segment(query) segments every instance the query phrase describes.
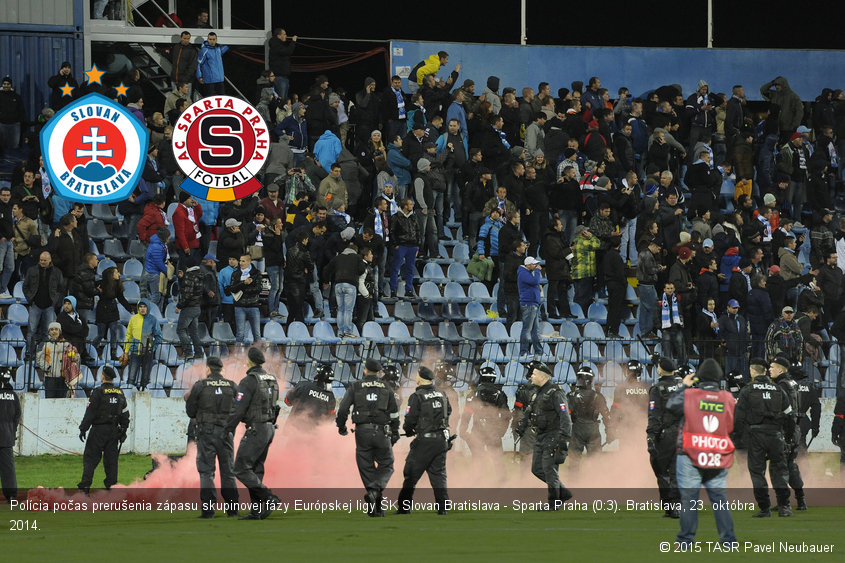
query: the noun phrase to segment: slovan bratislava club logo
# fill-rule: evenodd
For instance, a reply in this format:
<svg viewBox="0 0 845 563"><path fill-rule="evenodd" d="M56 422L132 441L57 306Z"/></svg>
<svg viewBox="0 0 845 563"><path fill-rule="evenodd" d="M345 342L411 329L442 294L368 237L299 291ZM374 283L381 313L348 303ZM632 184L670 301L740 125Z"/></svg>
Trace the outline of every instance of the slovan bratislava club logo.
<svg viewBox="0 0 845 563"><path fill-rule="evenodd" d="M78 202L95 203L112 203L126 200L137 186L144 168L149 137L149 132L137 118L122 106L100 94L92 93L74 101L48 121L40 134L46 170L53 186L61 196Z"/></svg>

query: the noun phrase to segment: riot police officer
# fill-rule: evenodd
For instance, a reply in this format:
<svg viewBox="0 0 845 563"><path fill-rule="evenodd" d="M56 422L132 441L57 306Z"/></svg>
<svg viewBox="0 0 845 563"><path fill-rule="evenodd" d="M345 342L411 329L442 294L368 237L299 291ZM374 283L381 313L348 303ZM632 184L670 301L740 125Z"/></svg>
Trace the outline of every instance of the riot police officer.
<svg viewBox="0 0 845 563"><path fill-rule="evenodd" d="M393 364L382 365L382 378L393 391L396 397L397 405L401 405L402 401L402 394L400 384L400 382L402 371L400 367Z"/></svg>
<svg viewBox="0 0 845 563"><path fill-rule="evenodd" d="M17 483L13 448L16 440L17 428L20 422L21 414L20 401L11 384L11 368L5 367L0 369L0 482L3 494L8 502L17 497Z"/></svg>
<svg viewBox="0 0 845 563"><path fill-rule="evenodd" d="M447 505L448 497L446 467L446 455L452 441L448 428L452 407L445 391L434 387L434 373L425 366L420 366L416 380L417 387L414 393L409 397L408 406L403 426L406 436L416 436L411 445L403 470L404 480L398 499L399 505L396 514L410 514L415 487L423 473L427 473L432 487L439 514L444 515L448 513Z"/></svg>
<svg viewBox="0 0 845 563"><path fill-rule="evenodd" d="M264 463L275 434L275 423L280 409L278 405L279 395L279 387L275 376L266 372L263 367L265 360L263 352L255 347L250 347L247 354L247 373L238 386L234 409L226 424L226 431L233 435L238 424L242 421L246 424L246 431L240 442L233 467L236 478L249 490L252 509L249 514L239 517L244 520L264 520L281 502L262 482L264 474Z"/></svg>
<svg viewBox="0 0 845 563"><path fill-rule="evenodd" d="M726 381L726 388L733 396L736 399L745 384L745 378L741 371L737 370L732 370L727 374Z"/></svg>
<svg viewBox="0 0 845 563"><path fill-rule="evenodd" d="M479 369L479 383L474 390L466 399L461 421L459 434L465 437L473 455L485 452L503 454L502 438L508 427L511 417L506 394L502 391L502 386L496 384L497 374L496 369L490 364ZM472 433L467 432L472 422Z"/></svg>
<svg viewBox="0 0 845 563"><path fill-rule="evenodd" d="M385 517L382 505L382 493L394 471L394 459L392 447L399 438L399 415L395 395L386 382L379 378L382 368L379 361L371 358L366 360L363 378L349 386L339 406L336 421L340 435L344 436L348 434L346 423L351 408L351 418L355 426L356 460L360 476L366 490L364 499L367 504L367 514L372 517Z"/></svg>
<svg viewBox="0 0 845 563"><path fill-rule="evenodd" d="M94 471L102 457L105 474L104 484L107 490L117 482L119 448L126 439L126 434L130 421L130 416L127 401L122 391L112 383L116 375L115 369L107 365L101 372L101 385L92 392L80 427L79 439L86 443L83 456L83 474L77 488L87 494L90 490ZM91 430L86 442L86 434Z"/></svg>
<svg viewBox="0 0 845 563"><path fill-rule="evenodd" d="M529 426L535 428L536 438L534 446L532 464L532 473L547 484L549 510L557 510L562 503L572 498L572 492L561 483L558 473L558 466L565 461L571 434L571 421L565 393L557 384L551 381L552 371L547 365L539 362L534 364L531 380L537 390L516 429L517 436L523 436Z"/></svg>
<svg viewBox="0 0 845 563"><path fill-rule="evenodd" d="M437 361L434 367L434 386L444 392L454 410L450 411L449 424L449 428L457 428L459 424L458 416L459 399L454 387L456 379L454 366L444 361Z"/></svg>
<svg viewBox="0 0 845 563"><path fill-rule="evenodd" d="M225 427L234 406L237 387L234 382L222 377L223 363L219 357L209 356L206 362L206 378L195 383L186 401L186 414L195 421L195 430L197 453L196 464L200 479L202 511L199 518L209 519L214 517L217 494L214 482L216 462L220 467L221 492L227 507L227 516L231 517L238 516L237 504L238 494L233 467L234 449L233 436L227 432Z"/></svg>
<svg viewBox="0 0 845 563"><path fill-rule="evenodd" d="M535 368L543 364L541 362L534 360L527 365L525 375L526 381L518 385L515 395L514 406L512 417L512 430L514 435L515 447L515 459L518 463L524 457L532 454L536 438L536 434L532 426L528 425L521 437L516 435L516 429L524 415L525 411L531 403L537 390L536 386L532 385L531 380L531 376Z"/></svg>
<svg viewBox="0 0 845 563"><path fill-rule="evenodd" d="M788 370L780 363L773 362L769 369L770 375L773 382L786 392L792 411L789 416L792 420L793 430L791 434L784 434L784 439L786 446L785 452L789 478L787 483L795 492L797 510L807 510L803 485L803 481L797 461L800 432L798 425L799 393L798 384L791 376L794 369L791 364ZM799 366L798 371L803 372Z"/></svg>
<svg viewBox="0 0 845 563"><path fill-rule="evenodd" d="M331 388L331 383L333 379L333 370L329 364L321 363L316 366L314 381L302 381L295 385L286 395L284 400L285 404L292 407L288 419L293 424L304 429L309 429L324 421L333 420L335 412L336 400Z"/></svg>
<svg viewBox="0 0 845 563"><path fill-rule="evenodd" d="M580 463L580 459L585 449L588 456L597 451L601 451L601 437L599 428L598 417L601 416L608 442L612 441L609 424L609 413L604 396L592 388L593 381L595 374L590 366L581 366L576 373L576 384L567 395L572 423L572 436L569 446L569 454L573 456L570 464L574 472L578 470Z"/></svg>
<svg viewBox="0 0 845 563"><path fill-rule="evenodd" d="M642 418L647 411L649 388L641 379L643 367L640 361L631 359L626 366L626 377L625 381L616 386L610 411L610 418L613 422L613 426L617 429L629 427L633 425ZM608 438L608 442L612 441Z"/></svg>
<svg viewBox="0 0 845 563"><path fill-rule="evenodd" d="M821 405L819 395L819 389L816 382L811 382L807 379L807 375L800 362L793 362L789 371L791 377L798 384L798 405L796 411L799 438L797 442L799 453L806 454L809 446L807 436L811 433L811 442L819 433L820 427Z"/></svg>
<svg viewBox="0 0 845 563"><path fill-rule="evenodd" d="M840 448L840 463L845 467L845 434L845 406L845 391L839 390L834 408L834 415L831 430L831 439L833 444Z"/></svg>
<svg viewBox="0 0 845 563"><path fill-rule="evenodd" d="M646 430L648 451L650 456L650 462L658 484L661 503L665 510L664 517L679 518L681 514L677 508L680 498L676 478L676 450L675 445L680 419L678 415L666 409L666 403L671 395L681 388L682 380L675 372L674 362L667 358L660 358L658 365L659 380L649 389L648 422Z"/></svg>
<svg viewBox="0 0 845 563"><path fill-rule="evenodd" d="M785 391L773 383L769 377L763 360L756 358L750 362L752 382L743 388L737 401L735 413L735 426L739 432L748 427L748 467L754 491L754 495L760 510L754 517L771 517L771 505L765 473L766 461L769 461L769 472L778 502L778 516L793 516L789 505L788 470L784 436L789 435L794 431L794 424L789 397ZM781 357L777 357L771 362L770 369L789 369L789 361Z"/></svg>

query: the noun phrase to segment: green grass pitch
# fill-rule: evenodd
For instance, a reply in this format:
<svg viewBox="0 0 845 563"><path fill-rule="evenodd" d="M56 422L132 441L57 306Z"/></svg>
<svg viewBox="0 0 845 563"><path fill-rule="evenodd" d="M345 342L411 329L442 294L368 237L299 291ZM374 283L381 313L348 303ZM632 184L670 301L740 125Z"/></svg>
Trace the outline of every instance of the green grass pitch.
<svg viewBox="0 0 845 563"><path fill-rule="evenodd" d="M341 560L400 561L515 561L533 557L535 561L611 561L710 560L717 559L778 561L839 561L845 549L845 507L814 507L791 518L751 519L752 511L733 512L740 547L738 553L713 552L717 537L712 513L707 509L699 517L699 553L661 553L660 543L673 541L679 525L656 512L636 511L604 512L576 511L518 513L505 506L500 511L454 511L445 517L428 512L374 519L360 513L299 511L277 512L264 521L238 521L219 514L212 520L197 520L197 512L138 512L60 513L11 511L8 504L0 505L0 548L9 561L171 561L187 557L209 561L243 561L251 559L297 561ZM81 458L74 456L17 458L19 482L22 488L40 484L51 486L67 485L67 475L81 473ZM123 455L120 464L120 483L130 483L150 469L150 457ZM780 542L834 545L832 554L788 553L780 551ZM774 546L774 553L747 552L744 541L759 546ZM99 468L93 482L101 482L103 469ZM423 478L420 489L427 490L427 480Z"/></svg>

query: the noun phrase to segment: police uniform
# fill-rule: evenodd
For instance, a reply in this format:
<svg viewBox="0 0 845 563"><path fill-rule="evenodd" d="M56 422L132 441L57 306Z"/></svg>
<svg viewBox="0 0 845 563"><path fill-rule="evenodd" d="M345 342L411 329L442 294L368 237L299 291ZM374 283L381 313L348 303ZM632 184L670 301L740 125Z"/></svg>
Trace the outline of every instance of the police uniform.
<svg viewBox="0 0 845 563"><path fill-rule="evenodd" d="M534 429L536 436L533 452L532 473L547 484L549 508L555 508L557 502L563 502L572 497L572 493L559 481L558 467L565 459L571 434L571 421L565 393L558 385L549 380L537 390L517 428L517 434L521 436L525 435L529 426Z"/></svg>
<svg viewBox="0 0 845 563"><path fill-rule="evenodd" d="M10 385L3 380L0 380L0 482L3 494L8 501L17 497L17 484L13 450L17 434L17 428L20 422L21 410L19 398Z"/></svg>
<svg viewBox="0 0 845 563"><path fill-rule="evenodd" d="M506 395L498 385L492 382L481 382L466 399L460 425L461 429L460 434L467 437L467 442L473 455L487 451L503 454L502 438L507 429L511 417ZM468 433L469 424L472 423L472 432Z"/></svg>
<svg viewBox="0 0 845 563"><path fill-rule="evenodd" d="M735 426L740 432L743 428L748 427L748 467L754 490L754 495L762 514L769 512L771 504L765 475L766 461L769 460L769 472L777 498L779 507L789 508L788 470L784 436L792 433L794 426L789 398L786 392L772 382L768 375L758 376L741 390L736 406L735 417Z"/></svg>
<svg viewBox="0 0 845 563"><path fill-rule="evenodd" d="M519 385L515 394L512 426L514 433L524 415L524 413L533 400L538 388L529 382L524 382ZM533 450L536 439L536 431L532 426L528 425L523 435L519 438L518 447L518 452L520 456L527 456L533 453Z"/></svg>
<svg viewBox="0 0 845 563"><path fill-rule="evenodd" d="M638 379L629 377L623 382L616 386L614 390L613 400L610 411L610 417L613 422L615 427L623 429L626 425L636 421L646 412L649 401L649 386Z"/></svg>
<svg viewBox="0 0 845 563"><path fill-rule="evenodd" d="M222 361L216 357L208 357L207 364L212 372L203 380L197 381L193 386L186 402L186 414L195 421L195 430L197 453L196 464L200 477L202 517L209 518L214 515L213 504L218 500L214 482L216 461L220 467L221 492L225 502L232 507L226 510L229 516L237 516L238 493L233 468L234 449L233 437L225 428L234 405L237 387L233 381L223 378L220 372Z"/></svg>
<svg viewBox="0 0 845 563"><path fill-rule="evenodd" d="M272 509L268 501L278 502L277 498L263 483L264 465L270 445L273 440L278 412L279 387L275 376L263 370L264 357L261 351L253 347L248 350L248 358L254 365L250 367L238 386L234 409L227 422L226 431L233 434L238 424L242 421L246 424L246 431L240 442L233 467L236 478L249 490L251 503L254 507L250 514L240 518L247 519L262 519L267 517Z"/></svg>
<svg viewBox="0 0 845 563"><path fill-rule="evenodd" d="M355 425L356 461L360 476L366 491L364 499L367 504L367 511L369 516L384 516L382 505L382 493L394 471L394 460L392 445L399 439L399 414L395 395L390 386L378 376L382 366L374 360L368 359L365 365L366 373L360 381L353 382L347 390L338 408L336 422L341 435L347 435L346 422L351 410L351 419Z"/></svg>
<svg viewBox="0 0 845 563"><path fill-rule="evenodd" d="M788 470L788 484L795 492L797 506L799 510L806 510L807 507L803 488L804 484L797 461L800 433L797 414L799 406L799 385L787 372L782 374L772 381L786 392L792 411L790 415L792 419L793 433L784 436L786 447L786 459Z"/></svg>
<svg viewBox="0 0 845 563"><path fill-rule="evenodd" d="M840 391L834 407L834 416L831 428L832 443L840 448L840 463L845 465L845 392Z"/></svg>
<svg viewBox="0 0 845 563"><path fill-rule="evenodd" d="M820 427L821 405L819 397L819 389L815 384L807 380L804 371L800 370L801 378L798 377L798 372L793 373L798 387L798 396L797 417L798 433L799 437L798 442L798 449L800 453L806 453L808 446L807 434L812 434L812 439L818 435Z"/></svg>
<svg viewBox="0 0 845 563"><path fill-rule="evenodd" d="M79 427L81 440L90 428L83 455L83 473L78 489L88 492L92 483L94 470L102 458L105 474L104 484L107 490L117 483L119 446L126 438L126 434L130 421L130 416L127 402L122 390L114 386L110 380L106 380L92 392L83 420Z"/></svg>
<svg viewBox="0 0 845 563"><path fill-rule="evenodd" d="M321 421L333 419L335 414L336 400L333 392L327 388L327 384L314 381L301 381L288 392L284 400L285 404L292 407L289 416L289 420L307 420L310 427Z"/></svg>
<svg viewBox="0 0 845 563"><path fill-rule="evenodd" d="M676 414L666 409L666 404L670 396L682 387L682 380L673 373L669 375L662 375L649 391L648 422L646 431L651 465L657 480L661 502L665 509L665 515L677 518L680 514L671 506L676 506L680 499L676 478L676 452L675 443L681 418ZM660 369L670 371L671 366L667 365Z"/></svg>
<svg viewBox="0 0 845 563"><path fill-rule="evenodd" d="M399 503L398 514L406 514L410 512L412 500L416 486L423 473L427 473L432 487L439 514L447 514L446 502L448 498L446 466L446 455L450 447L449 418L452 412L452 407L446 393L440 389L436 389L432 383L433 375L428 368L420 367L419 377L429 382L418 386L415 391L409 398L403 428L407 436L416 436L411 444L404 468L404 482L398 498Z"/></svg>
<svg viewBox="0 0 845 563"><path fill-rule="evenodd" d="M604 396L590 387L582 387L576 386L567 395L572 423L572 436L569 446L569 453L573 455L570 464L575 471L579 467L581 454L585 451L588 455L601 450L601 436L599 428L598 417L601 416L607 434L609 432L608 423L609 413Z"/></svg>

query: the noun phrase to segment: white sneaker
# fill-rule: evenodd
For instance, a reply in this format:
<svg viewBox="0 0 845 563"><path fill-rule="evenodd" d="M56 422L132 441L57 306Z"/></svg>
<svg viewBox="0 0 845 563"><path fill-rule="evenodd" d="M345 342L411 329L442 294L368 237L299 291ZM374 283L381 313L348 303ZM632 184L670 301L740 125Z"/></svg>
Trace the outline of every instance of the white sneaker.
<svg viewBox="0 0 845 563"><path fill-rule="evenodd" d="M14 297L7 290L2 293L0 293L0 299L11 299Z"/></svg>

